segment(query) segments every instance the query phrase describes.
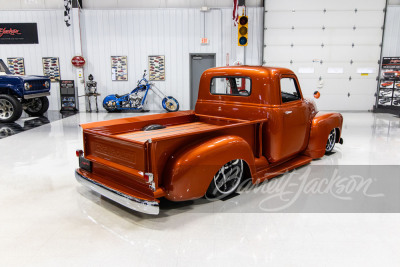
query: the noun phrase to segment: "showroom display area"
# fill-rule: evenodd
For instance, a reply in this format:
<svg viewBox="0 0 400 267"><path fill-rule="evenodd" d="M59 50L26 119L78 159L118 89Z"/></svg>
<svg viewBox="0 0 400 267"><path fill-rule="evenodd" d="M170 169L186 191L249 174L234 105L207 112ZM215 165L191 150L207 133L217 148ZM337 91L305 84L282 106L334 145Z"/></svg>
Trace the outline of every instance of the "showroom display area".
<svg viewBox="0 0 400 267"><path fill-rule="evenodd" d="M132 212L78 185L73 176L73 171L77 165L75 149L83 144L79 124L141 115L125 113L82 113L0 140L3 153L0 157L2 170L0 193L1 220L0 237L0 264L6 266L38 266L71 265L75 266L129 264L140 266L153 266L158 263L167 266L199 266L210 265L225 266L229 264L234 266L270 264L274 266L298 265L299 260L314 266L324 262L329 266L343 265L352 266L356 265L371 266L383 264L390 266L398 259L399 243L399 214L377 213L372 214L296 213L301 209L316 207L323 208L320 194L307 197L288 214L283 209L277 213L255 211L261 200L269 196L262 193L242 195L216 203L201 200L179 205L165 206L158 217ZM312 163L322 165L372 165L394 165L400 163L399 128L399 119L389 114L355 113L343 113L346 143L342 146L337 146L334 154ZM347 200L337 200L340 206L348 207ZM361 201L358 208L353 206L353 210L366 206ZM382 202L380 210L386 206ZM248 209L253 213L246 213Z"/></svg>
<svg viewBox="0 0 400 267"><path fill-rule="evenodd" d="M171 0L145 1L119 0L0 0L0 117L9 116L14 109L10 103L22 106L13 122L0 122L0 266L250 266L364 266L397 266L400 261L400 112L400 0Z"/></svg>
<svg viewBox="0 0 400 267"><path fill-rule="evenodd" d="M98 92L103 96L111 94L123 94L132 90L144 69L148 69L151 60L148 56L161 55L165 58L165 80L159 81L152 81L167 95L176 95L182 109L189 109L191 93L190 70L190 53L202 54L215 53L215 66L234 64L238 57L243 57L242 64L261 65L262 29L263 9L259 7L248 7L246 11L249 17L249 31L248 35L251 39L245 55L237 55L242 52L237 49L237 28L232 25L232 8L215 8L201 13L200 8L158 9L151 9L147 8L118 10L90 9L80 9L79 13L81 37L80 48L87 61L83 70L84 80L91 73L98 83ZM42 58L51 57L58 57L60 80L71 80L76 79L76 68L71 64L71 60L76 54L76 45L73 27L66 27L64 20L63 13L58 10L51 9L47 10L14 10L0 11L3 22L37 22L39 44L18 46L12 45L0 45L0 58L19 57L24 58L26 74L43 75ZM126 80L113 80L112 69L112 56L124 56L127 62ZM59 83L53 81L50 99L50 110L60 110ZM157 96L150 93L148 100L148 109L155 110L163 109ZM209 43L204 45L200 42L202 37L208 37ZM79 107L82 112L86 108ZM104 110L100 104L99 109Z"/></svg>

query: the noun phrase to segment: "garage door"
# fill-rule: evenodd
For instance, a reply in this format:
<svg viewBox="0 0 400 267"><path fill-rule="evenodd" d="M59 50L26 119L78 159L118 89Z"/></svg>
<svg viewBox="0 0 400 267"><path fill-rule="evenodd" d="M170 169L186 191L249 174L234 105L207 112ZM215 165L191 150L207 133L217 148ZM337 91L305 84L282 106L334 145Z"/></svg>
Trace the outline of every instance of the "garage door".
<svg viewBox="0 0 400 267"><path fill-rule="evenodd" d="M379 67L378 62L380 57L384 17L385 0L338 0L334 1L308 0L270 0L265 2L264 41L264 65L286 67L292 69L299 77L303 93L307 97L312 97L314 91L318 89L321 93L321 98L316 101L320 110L371 110L375 102L375 96Z"/></svg>

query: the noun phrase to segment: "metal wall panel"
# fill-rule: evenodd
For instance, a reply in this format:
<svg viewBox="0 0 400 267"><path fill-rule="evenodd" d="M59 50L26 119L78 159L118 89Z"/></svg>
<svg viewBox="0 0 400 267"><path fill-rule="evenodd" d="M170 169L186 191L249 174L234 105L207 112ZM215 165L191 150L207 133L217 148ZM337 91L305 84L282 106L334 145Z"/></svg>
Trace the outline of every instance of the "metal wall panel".
<svg viewBox="0 0 400 267"><path fill-rule="evenodd" d="M375 102L374 94L376 90L378 71L378 61L380 57L385 0L355 0L351 1L343 0L334 1L322 0L271 0L265 2L265 17L264 60L266 65L275 65L289 68L296 72L302 85L303 94L307 97L312 97L314 91L319 88L322 97L316 101L321 110L370 110ZM358 72L358 68L368 68L373 70L373 74L363 75ZM300 68L314 68L314 73L299 73ZM343 73L328 73L331 68L343 68Z"/></svg>
<svg viewBox="0 0 400 267"><path fill-rule="evenodd" d="M204 6L213 8L218 7L233 7L233 1L231 0L171 0L145 1L119 0L84 0L83 5L85 9L113 9L136 8L199 8ZM247 0L246 3L247 7L262 7L263 0ZM49 0L52 1L59 1L57 0Z"/></svg>
<svg viewBox="0 0 400 267"><path fill-rule="evenodd" d="M386 22L385 27L385 32L383 46L382 57L396 57L400 56L400 32L399 28L400 24L400 6L389 6L387 12Z"/></svg>
<svg viewBox="0 0 400 267"><path fill-rule="evenodd" d="M110 9L143 8L199 8L204 6L212 8L219 7L233 7L233 4L232 0L175 0L142 1L122 0L83 0L83 7L86 9ZM64 9L64 5L63 0L0 0L0 10L21 9L52 9L56 8L60 9ZM263 0L247 0L246 3L247 7L262 7Z"/></svg>
<svg viewBox="0 0 400 267"><path fill-rule="evenodd" d="M5 45L0 45L0 58L6 62L7 57L24 57L26 75L43 75L42 61L42 57L59 57L60 63L61 79L74 79L75 76L72 64L70 62L73 55L73 48L74 48L72 27L65 27L63 10L46 10L42 11L0 11L1 22L36 22L38 29L39 44ZM50 105L49 110L56 110L60 109L59 88L59 83L52 83L51 88Z"/></svg>
<svg viewBox="0 0 400 267"><path fill-rule="evenodd" d="M148 69L148 55L165 55L166 73L166 80L155 82L156 86L168 95L176 97L180 103L182 109L189 109L190 101L189 53L216 53L216 66L222 66L226 64L226 53L230 54L230 65L236 61L237 41L237 29L232 26L232 9L217 9L204 13L196 9L141 9L139 10L83 10L81 15L82 23L83 52L88 62L85 68L86 78L91 72L98 83L98 90L102 95L101 100L105 95L117 93L121 94L126 93L134 88L144 69ZM246 49L246 64L261 65L262 33L262 8L247 8L249 19L249 45ZM128 57L128 81L111 81L110 55L120 55ZM151 93L148 99L148 109L162 109L160 100ZM200 45L200 39L204 36L210 40L209 45Z"/></svg>
<svg viewBox="0 0 400 267"><path fill-rule="evenodd" d="M226 54L230 53L230 64L236 61L237 41L237 29L232 26L232 9L214 9L209 12L203 13L197 8L185 9L148 9L126 10L81 10L81 23L83 54L87 61L85 68L86 79L91 72L98 83L98 90L102 95L99 99L99 105L105 95L115 93L126 93L135 87L137 79L141 77L143 70L148 68L148 55L166 55L166 81L155 84L168 95L173 95L180 101L182 109L188 109L190 92L189 69L189 53L215 53L217 66L226 65ZM46 10L42 11L0 11L2 22L38 22L39 45L0 45L0 56L4 61L8 57L25 57L26 74L43 75L41 58L51 56L60 57L61 79L75 79L75 70L70 62L74 54L74 43L72 27L67 28L63 22L63 10ZM262 34L262 8L248 8L247 12L249 16L249 45L246 49L246 64L261 64ZM109 58L113 55L123 55L128 57L128 81L111 81L111 63ZM58 83L52 83L52 94L50 98L50 110L59 110L59 87ZM160 101L151 93L148 101L150 109L161 109ZM200 43L200 38L204 36L210 39L210 44L203 47ZM205 25L205 34L202 26Z"/></svg>
<svg viewBox="0 0 400 267"><path fill-rule="evenodd" d="M321 11L324 9L337 11L346 10L353 10L357 8L359 10L383 10L385 1L377 0L336 0L334 1L326 0L272 0L266 0L265 5L267 10L275 11L280 10L286 10L288 9L297 11L306 9L307 10L316 10Z"/></svg>

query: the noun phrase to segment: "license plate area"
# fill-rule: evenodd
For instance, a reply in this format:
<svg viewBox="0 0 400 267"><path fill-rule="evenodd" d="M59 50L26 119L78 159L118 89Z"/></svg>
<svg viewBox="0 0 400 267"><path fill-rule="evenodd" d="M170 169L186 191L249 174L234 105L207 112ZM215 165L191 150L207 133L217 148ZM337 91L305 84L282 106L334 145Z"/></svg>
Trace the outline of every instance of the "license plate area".
<svg viewBox="0 0 400 267"><path fill-rule="evenodd" d="M79 157L79 167L89 172L92 172L92 162L83 157Z"/></svg>

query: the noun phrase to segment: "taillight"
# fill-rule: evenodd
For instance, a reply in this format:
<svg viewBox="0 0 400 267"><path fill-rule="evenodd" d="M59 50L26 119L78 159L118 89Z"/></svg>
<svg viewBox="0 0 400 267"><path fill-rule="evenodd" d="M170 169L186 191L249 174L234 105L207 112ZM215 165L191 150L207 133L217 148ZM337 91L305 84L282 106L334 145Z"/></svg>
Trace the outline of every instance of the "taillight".
<svg viewBox="0 0 400 267"><path fill-rule="evenodd" d="M81 157L83 154L83 150L78 150L80 149L76 150L76 155L77 157Z"/></svg>
<svg viewBox="0 0 400 267"><path fill-rule="evenodd" d="M152 183L153 181L153 174L151 173L145 173L144 176L146 183Z"/></svg>
<svg viewBox="0 0 400 267"><path fill-rule="evenodd" d="M149 188L153 191L157 190L156 189L155 186L154 177L152 173L145 173L144 176L146 183L150 184L149 185Z"/></svg>

